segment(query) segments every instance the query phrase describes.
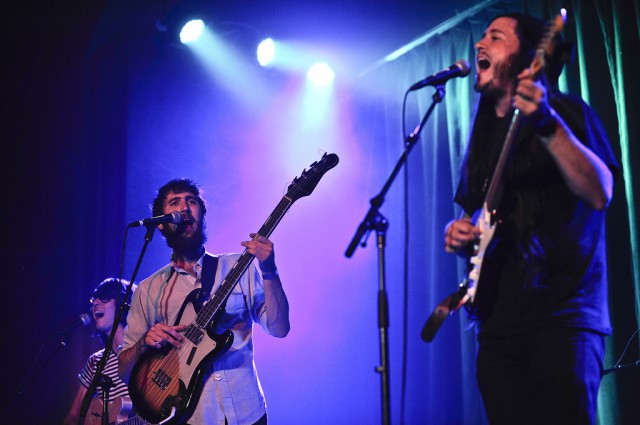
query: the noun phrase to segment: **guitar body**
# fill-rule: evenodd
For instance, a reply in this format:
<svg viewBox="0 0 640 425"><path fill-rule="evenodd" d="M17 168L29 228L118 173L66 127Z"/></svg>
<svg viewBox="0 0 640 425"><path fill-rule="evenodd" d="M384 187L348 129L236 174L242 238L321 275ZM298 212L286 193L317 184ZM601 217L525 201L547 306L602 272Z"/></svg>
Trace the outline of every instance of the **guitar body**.
<svg viewBox="0 0 640 425"><path fill-rule="evenodd" d="M166 424L178 424L186 422L193 413L202 392L206 374L215 360L228 351L234 341L232 331L226 331L220 334L214 333L211 325L207 327L206 332L201 333L191 325L184 332L185 340L180 349L170 346L157 350L148 350L137 362L130 377L129 390L132 401L140 415L152 423L158 423L170 417L175 407L175 416ZM196 299L200 291L196 289L188 296L180 310L175 325L190 324L195 320L199 311Z"/></svg>
<svg viewBox="0 0 640 425"><path fill-rule="evenodd" d="M132 407L131 401L122 397L118 397L108 405L109 424L119 424L127 420ZM85 418L85 425L102 425L103 410L104 406L102 400L98 398L93 398L90 405L89 410Z"/></svg>
<svg viewBox="0 0 640 425"><path fill-rule="evenodd" d="M490 211L486 202L485 202L482 209L477 213L477 217L475 221L475 226L480 230L481 235L476 245L474 245L474 254L469 260L469 269L467 278L465 282L467 293L461 300L460 306L468 302L473 302L481 276L481 272L484 256L495 232L498 222L496 218L495 211Z"/></svg>
<svg viewBox="0 0 640 425"><path fill-rule="evenodd" d="M107 410L109 421L109 425L148 425L148 422L137 416L130 418L128 418L132 408L132 403L130 399L126 397L119 397L110 402ZM91 402L85 421L85 425L102 425L103 409L103 404L102 400L98 398L94 398Z"/></svg>

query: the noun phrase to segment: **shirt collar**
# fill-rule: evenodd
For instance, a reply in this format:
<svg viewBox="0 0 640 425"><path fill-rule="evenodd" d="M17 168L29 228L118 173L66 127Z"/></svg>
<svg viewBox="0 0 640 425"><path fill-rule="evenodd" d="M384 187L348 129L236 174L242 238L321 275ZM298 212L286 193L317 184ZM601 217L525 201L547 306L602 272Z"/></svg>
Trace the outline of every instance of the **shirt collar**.
<svg viewBox="0 0 640 425"><path fill-rule="evenodd" d="M206 249L205 251L204 245L202 249L202 254L195 265L194 266L194 270L196 273L197 278L200 278L201 276L202 269L203 259L206 254ZM188 272L180 267L177 266L177 264L174 259L174 255L172 251L170 261L171 265L174 271L175 271L182 274L183 273L187 273L188 275Z"/></svg>

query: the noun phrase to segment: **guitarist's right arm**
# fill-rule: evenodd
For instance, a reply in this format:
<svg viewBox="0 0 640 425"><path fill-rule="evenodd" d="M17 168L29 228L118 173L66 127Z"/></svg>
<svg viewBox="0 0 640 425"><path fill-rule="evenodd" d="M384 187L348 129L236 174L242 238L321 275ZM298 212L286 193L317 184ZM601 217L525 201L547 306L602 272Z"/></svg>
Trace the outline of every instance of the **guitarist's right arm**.
<svg viewBox="0 0 640 425"><path fill-rule="evenodd" d="M465 256L469 252L466 248L474 241L480 237L480 230L472 224L471 217L465 211L461 218L452 221L447 224L445 228L445 251L448 253L457 253Z"/></svg>
<svg viewBox="0 0 640 425"><path fill-rule="evenodd" d="M161 323L157 323L152 327L133 346L119 353L118 358L118 372L121 378L125 383L129 383L129 378L134 366L140 357L149 349L159 349L168 344L172 345L179 348L184 338L180 333L186 329L186 325L171 326Z"/></svg>
<svg viewBox="0 0 640 425"><path fill-rule="evenodd" d="M532 81L530 70L525 70L518 77L517 94L514 98L513 105L532 120L534 126L541 130L537 136L553 158L569 190L578 198L596 210L603 210L609 205L613 194L613 174L607 165L597 154L584 144L585 140L580 141L564 120L549 104L547 90L542 84Z"/></svg>

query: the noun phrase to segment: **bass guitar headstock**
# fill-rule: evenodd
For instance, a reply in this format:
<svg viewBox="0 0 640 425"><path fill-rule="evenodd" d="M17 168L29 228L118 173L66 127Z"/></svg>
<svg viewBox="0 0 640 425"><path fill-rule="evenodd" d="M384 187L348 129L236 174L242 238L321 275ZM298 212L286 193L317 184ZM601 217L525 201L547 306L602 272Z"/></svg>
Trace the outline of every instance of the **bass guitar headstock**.
<svg viewBox="0 0 640 425"><path fill-rule="evenodd" d="M293 182L289 186L286 196L293 201L305 196L309 196L315 188L324 174L338 164L339 160L338 156L333 153L329 154L325 153L320 160L315 162L310 165L308 170L304 169L299 177L294 178Z"/></svg>

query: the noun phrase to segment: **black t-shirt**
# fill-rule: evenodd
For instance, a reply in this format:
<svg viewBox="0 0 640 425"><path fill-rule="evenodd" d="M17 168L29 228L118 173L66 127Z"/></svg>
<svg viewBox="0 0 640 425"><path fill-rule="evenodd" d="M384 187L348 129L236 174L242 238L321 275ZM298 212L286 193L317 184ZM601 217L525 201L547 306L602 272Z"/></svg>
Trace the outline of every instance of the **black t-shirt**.
<svg viewBox="0 0 640 425"><path fill-rule="evenodd" d="M604 211L596 211L572 194L550 154L537 138L525 119L517 137L515 146L504 175L504 192L498 211L500 221L484 259L475 302L471 310L479 322L479 332L496 335L511 335L545 327L566 327L588 329L605 334L610 332L607 293ZM474 127L473 149L467 152L455 200L471 215L483 205L486 190L512 117L499 118L491 116ZM594 112L579 98L555 93L549 101L581 142L603 160L615 175L617 171L617 164L602 126Z"/></svg>

